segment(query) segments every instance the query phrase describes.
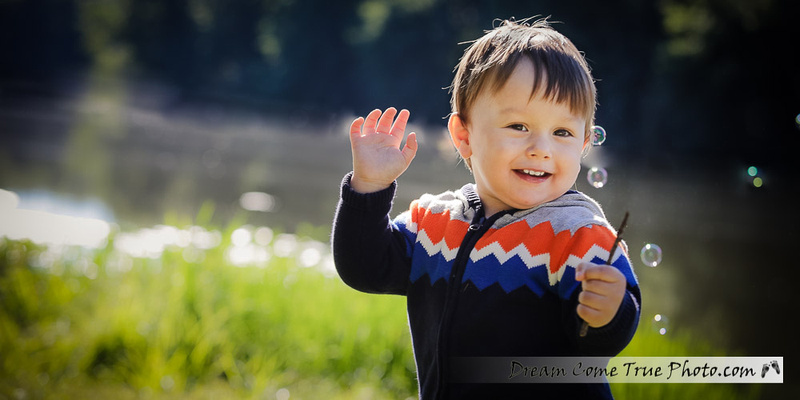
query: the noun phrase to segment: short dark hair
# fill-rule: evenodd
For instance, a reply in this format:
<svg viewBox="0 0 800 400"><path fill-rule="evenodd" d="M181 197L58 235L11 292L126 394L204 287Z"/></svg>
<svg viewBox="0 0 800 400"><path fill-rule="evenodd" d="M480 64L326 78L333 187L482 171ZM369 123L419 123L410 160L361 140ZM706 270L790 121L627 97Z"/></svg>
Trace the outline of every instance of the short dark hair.
<svg viewBox="0 0 800 400"><path fill-rule="evenodd" d="M538 91L543 89L543 97L562 103L566 103L574 113L586 117L585 138L589 138L596 107L596 87L586 60L569 39L551 27L546 17L529 23L529 18L521 21L504 20L501 24L470 44L466 50L455 70L455 75L451 88L451 111L458 114L466 124L469 119L469 111L481 90L488 88L493 91L499 91L507 80L522 57L529 59L533 64L536 75L534 79L531 95L536 95ZM546 74L546 82L542 79Z"/></svg>

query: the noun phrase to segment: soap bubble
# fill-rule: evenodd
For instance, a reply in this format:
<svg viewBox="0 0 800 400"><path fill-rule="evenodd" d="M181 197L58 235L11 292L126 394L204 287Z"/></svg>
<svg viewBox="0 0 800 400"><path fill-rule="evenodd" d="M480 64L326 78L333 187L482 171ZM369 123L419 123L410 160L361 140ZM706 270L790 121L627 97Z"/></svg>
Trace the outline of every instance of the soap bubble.
<svg viewBox="0 0 800 400"><path fill-rule="evenodd" d="M656 267L662 260L662 251L660 247L656 244L648 243L642 248L641 253L641 259L644 264L651 267Z"/></svg>
<svg viewBox="0 0 800 400"><path fill-rule="evenodd" d="M606 138L606 132L603 127L598 125L593 125L591 131L592 145L597 146L602 145Z"/></svg>
<svg viewBox="0 0 800 400"><path fill-rule="evenodd" d="M798 114L795 119L795 121L797 125L798 128L800 128L800 114Z"/></svg>
<svg viewBox="0 0 800 400"><path fill-rule="evenodd" d="M662 314L655 314L651 322L653 329L661 335L665 335L669 328L669 319Z"/></svg>
<svg viewBox="0 0 800 400"><path fill-rule="evenodd" d="M750 166L747 170L749 176L754 177L756 177L758 174L758 168L754 166Z"/></svg>
<svg viewBox="0 0 800 400"><path fill-rule="evenodd" d="M753 181L752 183L754 187L759 188L763 186L763 179L759 177L754 177Z"/></svg>
<svg viewBox="0 0 800 400"><path fill-rule="evenodd" d="M601 188L607 183L608 177L607 171L601 167L593 167L588 171L587 178L589 184L596 188Z"/></svg>

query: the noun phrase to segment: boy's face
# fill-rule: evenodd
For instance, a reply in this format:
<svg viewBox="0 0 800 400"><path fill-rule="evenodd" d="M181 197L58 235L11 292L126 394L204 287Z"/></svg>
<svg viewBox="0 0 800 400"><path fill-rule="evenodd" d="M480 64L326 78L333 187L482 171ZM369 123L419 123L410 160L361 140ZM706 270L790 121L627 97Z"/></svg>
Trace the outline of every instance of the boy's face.
<svg viewBox="0 0 800 400"><path fill-rule="evenodd" d="M566 104L551 102L541 97L539 92L531 99L531 91L534 81L534 67L530 61L524 58L518 64L504 86L497 92L485 89L478 95L470 110L469 122L465 124L457 114L452 115L448 125L453 141L462 157L469 158L478 193L488 216L500 211L510 209L528 209L557 198L570 189L575 182L580 171L580 161L586 142L584 136L586 117L574 114Z"/></svg>

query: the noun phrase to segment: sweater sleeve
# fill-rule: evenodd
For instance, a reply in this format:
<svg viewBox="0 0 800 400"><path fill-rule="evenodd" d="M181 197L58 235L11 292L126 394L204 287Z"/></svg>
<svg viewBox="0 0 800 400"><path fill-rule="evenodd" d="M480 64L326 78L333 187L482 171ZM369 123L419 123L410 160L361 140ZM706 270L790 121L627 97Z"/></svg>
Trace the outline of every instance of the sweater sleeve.
<svg viewBox="0 0 800 400"><path fill-rule="evenodd" d="M342 181L340 201L337 206L332 233L332 248L335 265L339 275L346 284L357 290L369 293L377 293L405 295L409 280L411 258L407 253L408 245L407 238L389 218L396 187L394 182L389 188L374 193L362 194L353 190L350 185L351 172Z"/></svg>

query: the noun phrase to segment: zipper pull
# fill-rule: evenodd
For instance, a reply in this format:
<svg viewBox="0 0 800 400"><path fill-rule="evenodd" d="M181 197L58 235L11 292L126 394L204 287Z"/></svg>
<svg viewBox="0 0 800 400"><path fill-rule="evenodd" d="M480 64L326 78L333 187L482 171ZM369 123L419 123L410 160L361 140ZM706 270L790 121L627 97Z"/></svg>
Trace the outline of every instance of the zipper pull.
<svg viewBox="0 0 800 400"><path fill-rule="evenodd" d="M470 231L476 231L480 230L484 222L486 222L486 218L482 216L479 218L477 218L477 222L476 223L474 219L468 229Z"/></svg>

